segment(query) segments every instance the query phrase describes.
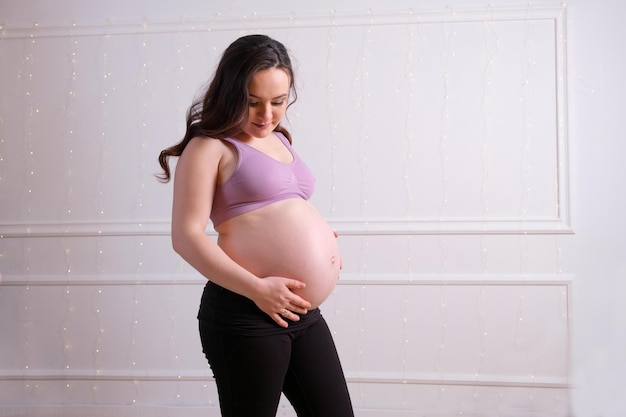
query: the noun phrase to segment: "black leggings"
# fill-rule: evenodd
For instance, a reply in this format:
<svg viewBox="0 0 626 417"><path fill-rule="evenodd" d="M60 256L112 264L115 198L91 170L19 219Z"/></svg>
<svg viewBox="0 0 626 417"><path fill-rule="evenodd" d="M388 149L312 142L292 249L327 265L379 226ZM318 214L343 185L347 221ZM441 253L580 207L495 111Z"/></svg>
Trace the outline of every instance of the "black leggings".
<svg viewBox="0 0 626 417"><path fill-rule="evenodd" d="M203 348L216 380L222 417L275 417L282 391L291 403L299 417L353 417L353 411L344 376L333 340L325 320L321 317L314 324L288 333L266 336L242 336L214 330L200 319L200 334Z"/></svg>

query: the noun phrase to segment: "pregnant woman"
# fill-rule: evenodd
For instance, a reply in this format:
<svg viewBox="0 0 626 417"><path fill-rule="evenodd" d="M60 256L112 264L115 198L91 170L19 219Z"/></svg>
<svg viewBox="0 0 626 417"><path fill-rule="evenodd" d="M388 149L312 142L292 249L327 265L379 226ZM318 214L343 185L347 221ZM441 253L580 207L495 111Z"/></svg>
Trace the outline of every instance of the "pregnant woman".
<svg viewBox="0 0 626 417"><path fill-rule="evenodd" d="M353 411L345 379L331 334L318 308L335 286L342 265L335 234L308 200L316 186L313 174L292 148L290 134L280 124L288 107L296 98L292 65L286 49L280 42L261 34L240 37L226 49L204 96L192 104L188 113L186 134L181 142L162 151L159 158L163 181L170 181L169 157L178 157L175 172L172 223L172 239L174 250L207 279L198 315L202 347L216 380L222 417L275 417L282 392L289 399L299 417L352 417ZM204 232L210 219L218 236L216 241Z"/></svg>

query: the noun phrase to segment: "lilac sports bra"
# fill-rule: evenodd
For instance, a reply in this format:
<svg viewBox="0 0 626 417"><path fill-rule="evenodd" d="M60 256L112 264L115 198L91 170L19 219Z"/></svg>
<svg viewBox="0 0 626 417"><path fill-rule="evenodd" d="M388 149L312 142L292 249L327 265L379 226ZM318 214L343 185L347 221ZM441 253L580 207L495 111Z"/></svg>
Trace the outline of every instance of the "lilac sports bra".
<svg viewBox="0 0 626 417"><path fill-rule="evenodd" d="M236 148L238 155L237 165L231 176L223 183L216 187L211 215L211 219L214 226L234 217L262 207L278 201L290 198L300 198L308 200L314 191L316 181L312 172L298 156L284 136L279 132L274 132L285 145L292 154L293 160L289 163L280 162L258 150L236 139L230 138L223 139L231 144Z"/></svg>

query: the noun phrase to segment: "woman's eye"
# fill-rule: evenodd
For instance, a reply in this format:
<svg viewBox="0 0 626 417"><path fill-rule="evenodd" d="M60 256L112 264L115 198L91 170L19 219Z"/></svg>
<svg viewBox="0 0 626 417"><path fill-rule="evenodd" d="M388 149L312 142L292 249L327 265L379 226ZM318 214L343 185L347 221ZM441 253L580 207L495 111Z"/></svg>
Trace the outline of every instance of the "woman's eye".
<svg viewBox="0 0 626 417"><path fill-rule="evenodd" d="M285 102L285 100L280 100L282 101L275 102L271 102L271 105L274 106L282 106ZM252 107L256 107L262 104L260 103L262 102L249 102L249 106Z"/></svg>

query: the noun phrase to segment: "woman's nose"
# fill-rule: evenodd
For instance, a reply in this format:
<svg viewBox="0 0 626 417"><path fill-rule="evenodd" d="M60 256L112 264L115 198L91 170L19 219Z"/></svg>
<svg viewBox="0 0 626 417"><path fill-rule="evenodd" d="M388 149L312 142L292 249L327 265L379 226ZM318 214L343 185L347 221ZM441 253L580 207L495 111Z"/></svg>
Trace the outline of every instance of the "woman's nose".
<svg viewBox="0 0 626 417"><path fill-rule="evenodd" d="M271 104L267 104L267 105L260 106L259 111L259 116L265 118L271 118L272 114L272 109Z"/></svg>

